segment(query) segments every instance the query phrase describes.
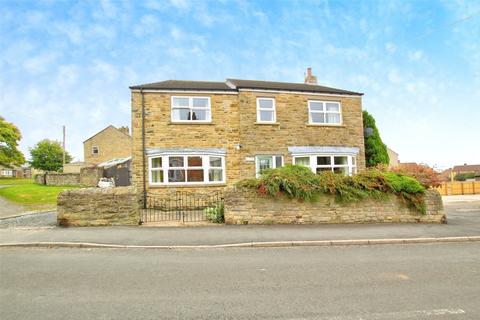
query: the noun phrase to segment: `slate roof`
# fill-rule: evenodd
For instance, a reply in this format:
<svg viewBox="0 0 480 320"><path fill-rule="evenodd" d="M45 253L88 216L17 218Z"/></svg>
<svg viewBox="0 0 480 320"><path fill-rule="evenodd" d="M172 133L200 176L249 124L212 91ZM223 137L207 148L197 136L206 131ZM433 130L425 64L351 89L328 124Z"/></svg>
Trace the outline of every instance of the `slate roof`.
<svg viewBox="0 0 480 320"><path fill-rule="evenodd" d="M292 92L318 93L346 95L356 95L360 96L364 94L361 93L334 88L324 86L299 83L277 82L252 80L228 79L224 82L195 81L181 80L168 80L160 82L131 86L130 89L135 90L143 89L146 90L150 89L155 90L177 90L181 91L185 90L206 91L230 91L234 92L243 89L266 90L270 90Z"/></svg>
<svg viewBox="0 0 480 320"><path fill-rule="evenodd" d="M129 87L133 90L138 89L155 89L178 90L201 90L224 91L237 91L230 87L224 82L197 81L173 80L167 80L165 81L152 83L139 85Z"/></svg>
<svg viewBox="0 0 480 320"><path fill-rule="evenodd" d="M317 85L301 83L278 82L266 81L251 80L231 79L227 79L227 83L228 82L232 83L236 88L241 89L249 89L268 90L291 91L306 92L319 93L336 94L359 95L363 95L363 93L354 92L340 89Z"/></svg>
<svg viewBox="0 0 480 320"><path fill-rule="evenodd" d="M480 171L480 165L456 165L458 166L454 166L453 169L454 172L473 172Z"/></svg>
<svg viewBox="0 0 480 320"><path fill-rule="evenodd" d="M100 131L96 133L87 139L82 143L84 143L89 140L100 134L110 128L112 128L131 138L131 136L120 130L114 126L112 125L110 125Z"/></svg>

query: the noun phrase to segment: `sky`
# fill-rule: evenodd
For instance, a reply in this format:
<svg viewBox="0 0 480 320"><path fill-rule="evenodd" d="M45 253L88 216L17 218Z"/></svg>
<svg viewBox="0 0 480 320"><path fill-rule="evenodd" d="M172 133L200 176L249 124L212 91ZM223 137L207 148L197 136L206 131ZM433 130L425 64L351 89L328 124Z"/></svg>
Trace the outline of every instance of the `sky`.
<svg viewBox="0 0 480 320"><path fill-rule="evenodd" d="M0 0L0 115L18 126L23 136L19 146L28 159L30 147L44 138L62 140L62 124L67 129L67 149L77 161L83 159L83 141L110 124L117 126L130 125L130 85L174 79L222 81L231 78L297 82L303 82L305 69L311 66L320 84L364 93L363 108L374 116L384 142L398 153L401 161L425 163L438 169L465 163L480 164L480 0L470 1L287 1L190 1L186 0L156 1L16 1Z"/></svg>

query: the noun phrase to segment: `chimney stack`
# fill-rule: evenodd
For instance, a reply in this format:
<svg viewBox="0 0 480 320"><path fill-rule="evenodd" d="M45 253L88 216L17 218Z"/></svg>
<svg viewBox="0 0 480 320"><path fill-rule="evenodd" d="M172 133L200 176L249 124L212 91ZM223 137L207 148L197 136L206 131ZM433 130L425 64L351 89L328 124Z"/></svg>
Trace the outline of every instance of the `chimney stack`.
<svg viewBox="0 0 480 320"><path fill-rule="evenodd" d="M128 135L130 135L129 131L129 127L127 126L124 126L120 127L117 129L124 133Z"/></svg>
<svg viewBox="0 0 480 320"><path fill-rule="evenodd" d="M309 84L316 85L317 83L317 77L312 74L312 68L310 67L308 67L305 76L305 84Z"/></svg>

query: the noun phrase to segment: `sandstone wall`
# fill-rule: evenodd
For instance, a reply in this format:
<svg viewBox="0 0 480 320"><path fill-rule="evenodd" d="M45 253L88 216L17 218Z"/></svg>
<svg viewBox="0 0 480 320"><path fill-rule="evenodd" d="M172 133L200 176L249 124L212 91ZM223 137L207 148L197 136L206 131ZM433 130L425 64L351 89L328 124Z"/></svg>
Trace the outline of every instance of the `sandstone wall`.
<svg viewBox="0 0 480 320"><path fill-rule="evenodd" d="M34 175L34 181L36 184L45 185L46 181L45 183L45 174L38 174Z"/></svg>
<svg viewBox="0 0 480 320"><path fill-rule="evenodd" d="M90 186L92 187L97 186L99 180L103 175L103 169L96 167L87 167L81 169L80 173L55 173L37 174L34 179L36 184L44 184L53 186L68 185Z"/></svg>
<svg viewBox="0 0 480 320"><path fill-rule="evenodd" d="M312 203L289 199L285 197L275 198L258 194L255 190L233 189L227 191L225 197L225 223L230 224L309 224L332 223L411 223L415 222L440 223L445 221L441 196L436 190L428 190L426 196L427 213L423 214L414 209L407 207L402 200L393 195L384 200L365 200L347 204L336 203L334 197L325 195L320 197L318 201Z"/></svg>
<svg viewBox="0 0 480 320"><path fill-rule="evenodd" d="M79 181L81 185L88 186L93 186L91 187L97 186L100 178L102 178L103 174L103 170L102 168L94 167L85 167L80 170L80 174Z"/></svg>
<svg viewBox="0 0 480 320"><path fill-rule="evenodd" d="M80 176L79 174L71 173L47 173L45 177L45 184L48 185L54 186L65 185L79 185L80 183Z"/></svg>
<svg viewBox="0 0 480 320"><path fill-rule="evenodd" d="M140 206L140 201L136 189L132 187L118 187L114 188L89 188L70 190L60 193L57 200L58 224L62 226L102 226L125 225L138 225L140 218L139 210Z"/></svg>

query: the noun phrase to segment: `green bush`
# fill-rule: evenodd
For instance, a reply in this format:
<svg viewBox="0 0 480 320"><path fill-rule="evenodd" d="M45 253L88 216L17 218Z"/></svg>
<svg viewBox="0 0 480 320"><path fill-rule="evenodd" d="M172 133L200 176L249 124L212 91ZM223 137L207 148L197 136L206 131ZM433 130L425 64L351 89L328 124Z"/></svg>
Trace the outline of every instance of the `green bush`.
<svg viewBox="0 0 480 320"><path fill-rule="evenodd" d="M272 195L274 196L280 193L284 194L290 198L309 200L314 200L318 193L318 176L313 173L309 168L303 166L286 164L285 166L275 169L270 169L264 170L259 180L259 191L262 193Z"/></svg>
<svg viewBox="0 0 480 320"><path fill-rule="evenodd" d="M281 168L265 170L259 179L251 179L240 181L236 186L256 189L259 193L276 196L284 194L290 198L313 201L323 194L334 195L337 202L351 202L369 198L380 199L391 193L402 198L408 205L414 207L423 213L425 212L424 195L425 189L415 178L397 173L371 168L353 176L346 176L327 171L315 175L308 167L293 165L287 165Z"/></svg>
<svg viewBox="0 0 480 320"><path fill-rule="evenodd" d="M224 223L225 219L224 218L224 206L223 202L222 202L212 207L203 209L207 219L208 220L214 223Z"/></svg>
<svg viewBox="0 0 480 320"><path fill-rule="evenodd" d="M425 188L421 185L419 181L412 177L391 172L385 172L384 175L386 180L393 192L402 198L409 206L414 207L421 212L425 214L426 210L424 199Z"/></svg>

